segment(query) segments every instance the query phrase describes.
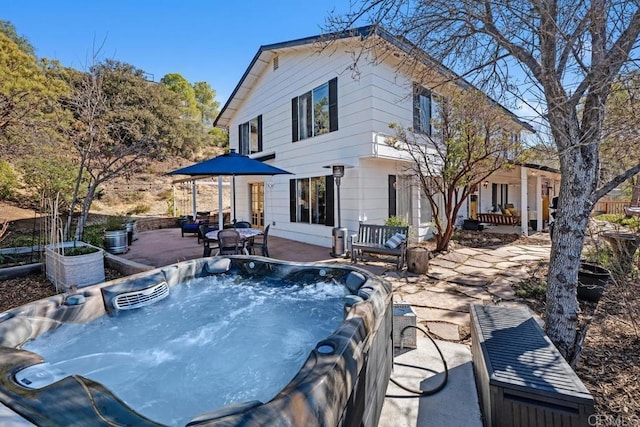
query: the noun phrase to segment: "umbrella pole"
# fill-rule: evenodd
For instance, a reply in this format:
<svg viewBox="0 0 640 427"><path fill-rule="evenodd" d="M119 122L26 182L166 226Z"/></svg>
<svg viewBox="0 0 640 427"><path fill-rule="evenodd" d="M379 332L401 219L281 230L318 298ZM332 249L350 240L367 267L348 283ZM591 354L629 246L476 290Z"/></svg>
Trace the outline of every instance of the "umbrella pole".
<svg viewBox="0 0 640 427"><path fill-rule="evenodd" d="M172 184L172 211L173 217L175 217L177 216L176 207L176 193L175 184Z"/></svg>
<svg viewBox="0 0 640 427"><path fill-rule="evenodd" d="M237 223L236 222L236 192L235 179L235 175L233 175L232 178L233 184L232 182L233 192L233 224Z"/></svg>
<svg viewBox="0 0 640 427"><path fill-rule="evenodd" d="M192 183L192 197L193 211L193 215L194 221L197 217L197 211L196 192L197 194L196 185L196 180L193 180Z"/></svg>

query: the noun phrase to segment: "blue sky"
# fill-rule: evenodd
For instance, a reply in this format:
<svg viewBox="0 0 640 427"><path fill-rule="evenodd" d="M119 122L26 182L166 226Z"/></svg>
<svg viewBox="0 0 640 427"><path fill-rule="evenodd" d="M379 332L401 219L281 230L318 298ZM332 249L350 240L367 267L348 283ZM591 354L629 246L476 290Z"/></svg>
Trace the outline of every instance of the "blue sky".
<svg viewBox="0 0 640 427"><path fill-rule="evenodd" d="M348 11L350 0L193 0L189 1L143 0L3 0L0 12L0 19L12 22L19 33L27 38L35 48L37 56L57 59L67 66L84 70L91 62L92 52L102 44L100 58L111 58L129 63L154 75L156 82L166 73L180 73L190 82L207 81L217 92L216 100L224 104L260 46L320 34L329 11L343 12Z"/></svg>

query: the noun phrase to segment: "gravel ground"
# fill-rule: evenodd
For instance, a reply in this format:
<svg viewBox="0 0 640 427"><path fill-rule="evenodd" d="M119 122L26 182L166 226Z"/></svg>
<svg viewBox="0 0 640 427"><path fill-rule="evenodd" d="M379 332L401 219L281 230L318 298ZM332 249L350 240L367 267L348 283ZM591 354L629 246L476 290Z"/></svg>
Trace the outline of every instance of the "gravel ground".
<svg viewBox="0 0 640 427"><path fill-rule="evenodd" d="M28 303L36 300L49 297L57 294L54 285L42 274L37 274L24 277L0 281L0 312L2 312ZM111 269L105 269L105 274L106 280L111 280L123 276L118 272Z"/></svg>

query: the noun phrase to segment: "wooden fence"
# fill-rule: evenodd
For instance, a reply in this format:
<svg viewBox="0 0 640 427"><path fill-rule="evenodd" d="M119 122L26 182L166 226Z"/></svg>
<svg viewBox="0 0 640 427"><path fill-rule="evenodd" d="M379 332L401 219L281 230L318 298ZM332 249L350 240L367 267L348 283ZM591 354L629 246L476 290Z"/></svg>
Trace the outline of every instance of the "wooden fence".
<svg viewBox="0 0 640 427"><path fill-rule="evenodd" d="M624 207L630 205L629 201L598 201L595 206L593 213L595 215L604 213L607 214L617 214L624 215Z"/></svg>

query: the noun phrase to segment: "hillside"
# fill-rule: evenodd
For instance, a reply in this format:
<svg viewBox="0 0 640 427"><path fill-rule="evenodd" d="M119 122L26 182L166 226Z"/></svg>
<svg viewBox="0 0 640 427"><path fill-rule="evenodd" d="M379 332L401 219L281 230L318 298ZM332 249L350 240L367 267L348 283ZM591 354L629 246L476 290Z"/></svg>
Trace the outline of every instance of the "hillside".
<svg viewBox="0 0 640 427"><path fill-rule="evenodd" d="M193 209L191 198L192 191L190 183L175 183L175 191L171 183L177 180L189 178L185 176L170 176L165 174L180 167L187 166L196 162L179 157L172 157L160 162L153 162L145 173L140 173L130 177L120 177L101 186L100 195L95 199L91 209L91 214L114 215L151 216L163 216L172 214L173 201L175 196L175 203L176 215L191 214ZM6 219L10 221L33 218L40 209L40 203L37 196L28 192L24 185L21 181L14 201L0 200L0 221ZM218 210L217 185L211 185L216 178L201 180L197 186L198 210ZM207 154L198 155L198 159L203 160L223 153L221 148L215 147L207 150ZM224 207L230 207L230 198L228 194L223 194ZM20 169L14 166L15 170L20 173Z"/></svg>

